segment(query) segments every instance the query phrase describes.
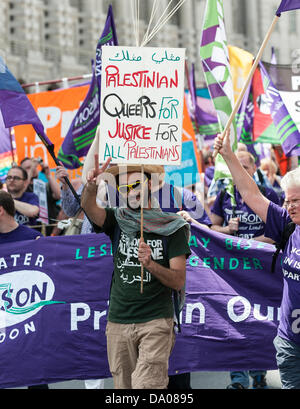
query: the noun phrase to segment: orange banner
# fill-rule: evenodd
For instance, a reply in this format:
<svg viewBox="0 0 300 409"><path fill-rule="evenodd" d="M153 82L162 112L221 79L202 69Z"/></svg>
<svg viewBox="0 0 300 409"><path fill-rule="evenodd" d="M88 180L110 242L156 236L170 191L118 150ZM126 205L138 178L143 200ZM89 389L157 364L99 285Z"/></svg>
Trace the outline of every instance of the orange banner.
<svg viewBox="0 0 300 409"><path fill-rule="evenodd" d="M191 140L193 141L194 149L198 167L198 170L200 174L202 173L202 169L200 157L200 154L198 150L197 145L195 133L190 116L189 115L187 106L186 97L184 102L183 121L183 128L182 141L183 143Z"/></svg>
<svg viewBox="0 0 300 409"><path fill-rule="evenodd" d="M55 154L57 155L66 134L76 113L84 99L89 89L88 85L77 87L28 95L31 102L43 124L47 135L55 147ZM25 157L41 157L52 169L56 166L53 160L49 154L46 148L37 135L31 125L23 125L15 127L15 135L18 158L19 162ZM81 168L70 172L70 178L74 178L81 175Z"/></svg>

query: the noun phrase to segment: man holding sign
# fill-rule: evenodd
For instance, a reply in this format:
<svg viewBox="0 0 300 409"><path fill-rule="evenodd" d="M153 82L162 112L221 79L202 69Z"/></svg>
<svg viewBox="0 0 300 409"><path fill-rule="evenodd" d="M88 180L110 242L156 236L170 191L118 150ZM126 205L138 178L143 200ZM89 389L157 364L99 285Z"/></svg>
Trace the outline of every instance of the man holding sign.
<svg viewBox="0 0 300 409"><path fill-rule="evenodd" d="M168 363L170 354L174 344L174 314L172 296L172 289L179 290L185 285L186 259L190 254L189 244L189 224L180 216L172 213L163 213L154 199L154 208L149 193L152 187L152 175L161 173L161 166L145 165L142 173L140 165L129 165L128 168L116 165L108 168L111 157L99 168L99 157L95 154L95 168L88 173L86 185L82 197L82 206L94 223L111 238L114 256L114 272L111 289L107 330L106 328L108 358L111 372L114 379L114 387L124 389L162 389L168 386ZM97 185L104 176L104 171L116 177L118 191L128 203L126 208L101 208L96 205ZM141 239L141 205L144 205L144 212L142 230L144 239ZM144 279L141 273L142 265L145 270ZM139 290L143 281L143 293ZM144 195L146 204L141 203Z"/></svg>
<svg viewBox="0 0 300 409"><path fill-rule="evenodd" d="M163 165L181 165L185 49L172 49L121 47L104 47L102 57L102 71L99 151L95 155L94 168L87 173L87 182L82 197L82 206L94 223L111 238L114 258L114 272L111 289L107 330L107 342L108 358L115 388L145 388L162 389L168 386L168 361L174 342L174 321L173 290L181 290L185 284L186 258L190 255L189 242L190 225L180 216L173 213L163 213L157 200L149 194L162 186L162 179L156 176L164 174ZM96 205L97 185L102 180L106 180L118 190L125 206L117 208L100 208ZM115 165L108 168L111 160ZM105 163L100 169L98 163Z"/></svg>

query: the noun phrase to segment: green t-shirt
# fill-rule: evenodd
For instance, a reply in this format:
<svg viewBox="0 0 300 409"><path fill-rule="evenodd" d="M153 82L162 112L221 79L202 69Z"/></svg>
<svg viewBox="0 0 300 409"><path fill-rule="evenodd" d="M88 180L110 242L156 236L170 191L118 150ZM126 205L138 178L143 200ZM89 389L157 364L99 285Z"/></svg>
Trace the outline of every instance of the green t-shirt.
<svg viewBox="0 0 300 409"><path fill-rule="evenodd" d="M172 297L172 289L165 286L144 268L143 291L142 295L140 291L141 285L141 267L138 257L138 252L140 233L139 231L135 238L130 238L121 230L117 251L114 257L114 274L112 280L108 320L117 323L138 323L160 318L170 318L174 316ZM153 260L165 267L169 267L169 260L173 258L184 254L187 257L191 254L186 233L186 229L180 228L177 232L163 240L162 236L151 233L144 233L144 241L151 247ZM109 236L113 242L115 232L116 220L113 209L106 209L106 220L101 230ZM163 249L164 242L167 248ZM165 253L169 259L165 259Z"/></svg>

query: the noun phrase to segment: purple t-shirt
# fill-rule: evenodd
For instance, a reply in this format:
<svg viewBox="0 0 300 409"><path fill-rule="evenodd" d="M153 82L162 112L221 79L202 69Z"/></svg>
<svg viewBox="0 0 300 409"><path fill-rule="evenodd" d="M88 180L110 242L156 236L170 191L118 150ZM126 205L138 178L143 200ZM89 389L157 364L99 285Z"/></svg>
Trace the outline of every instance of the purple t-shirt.
<svg viewBox="0 0 300 409"><path fill-rule="evenodd" d="M280 311L280 321L278 329L278 335L295 343L300 345L300 226L297 224L295 230L290 237L282 256L282 267L284 282L283 289L283 293ZM291 220L286 209L280 207L270 203L268 211L265 235L273 239L279 243L285 227Z"/></svg>
<svg viewBox="0 0 300 409"><path fill-rule="evenodd" d="M29 240L33 240L37 237L41 235L41 234L30 228L26 226L20 225L16 228L16 229L8 233L0 233L0 245L9 243L14 242Z"/></svg>
<svg viewBox="0 0 300 409"><path fill-rule="evenodd" d="M206 225L210 226L212 223L205 210L201 203L195 194L191 191L185 188L179 188L174 186L167 183L165 183L159 191L153 193L157 199L163 212L167 212L176 213L182 210L188 212L190 216L198 222Z"/></svg>
<svg viewBox="0 0 300 409"><path fill-rule="evenodd" d="M35 226L37 223L38 216L34 218L30 218L16 211L15 218L16 222L21 225L28 225ZM35 193L25 192L24 192L22 196L16 200L40 207L39 206L39 201L38 197Z"/></svg>
<svg viewBox="0 0 300 409"><path fill-rule="evenodd" d="M251 239L258 236L263 235L265 230L265 224L260 217L253 212L242 199L241 195L239 193L235 187L235 198L237 206L235 211L235 215L239 220L239 229L236 236L246 239ZM233 216L233 213L230 196L226 191L223 195L220 191L217 196L211 211L224 219L224 225L227 226L229 221ZM274 203L278 204L278 199L277 195L273 189L265 188L264 196Z"/></svg>

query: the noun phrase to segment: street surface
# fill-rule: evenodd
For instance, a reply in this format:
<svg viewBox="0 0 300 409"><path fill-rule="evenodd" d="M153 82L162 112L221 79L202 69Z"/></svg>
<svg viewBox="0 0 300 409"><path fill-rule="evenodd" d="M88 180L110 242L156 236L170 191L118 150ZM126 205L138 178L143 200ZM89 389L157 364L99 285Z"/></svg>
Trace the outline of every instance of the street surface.
<svg viewBox="0 0 300 409"><path fill-rule="evenodd" d="M230 382L229 372L196 372L192 374L191 379L191 383L192 389L226 389L226 387ZM50 389L85 389L84 381L78 380L69 381L56 383L50 385ZM281 389L281 384L279 374L277 370L273 370L267 372L267 380L269 389ZM107 378L109 379L105 379L104 385L104 389L113 389L113 382L111 378Z"/></svg>

